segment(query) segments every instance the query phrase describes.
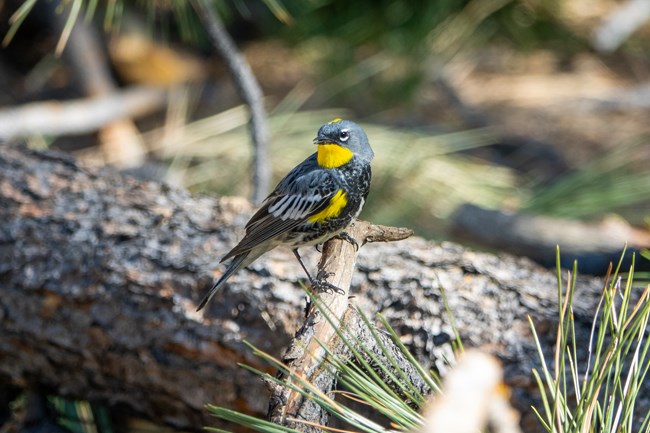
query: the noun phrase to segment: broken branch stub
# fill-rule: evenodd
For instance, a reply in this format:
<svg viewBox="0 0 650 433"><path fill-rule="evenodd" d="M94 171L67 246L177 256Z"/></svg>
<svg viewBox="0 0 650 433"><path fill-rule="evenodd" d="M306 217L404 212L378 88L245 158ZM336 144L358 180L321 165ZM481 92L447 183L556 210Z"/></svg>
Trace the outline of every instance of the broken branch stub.
<svg viewBox="0 0 650 433"><path fill-rule="evenodd" d="M290 383L296 377L307 380L316 386L325 394L330 394L336 382L336 374L323 363L328 350L334 353L339 353L341 343L337 337L337 331L344 320L344 316L349 308L348 296L358 253L357 246L347 240L335 238L325 243L318 267L318 275L329 275L328 282L341 290L318 293L318 307L314 301L309 304L303 326L298 331L283 356L283 361L291 374L282 378ZM326 425L328 414L313 402L287 387L273 387L270 401L268 418L274 422L304 431L320 431L315 425ZM409 229L376 225L363 221L356 221L345 232L361 246L369 242L385 242L401 240L410 236L414 233ZM323 312L327 312L327 318L323 316Z"/></svg>

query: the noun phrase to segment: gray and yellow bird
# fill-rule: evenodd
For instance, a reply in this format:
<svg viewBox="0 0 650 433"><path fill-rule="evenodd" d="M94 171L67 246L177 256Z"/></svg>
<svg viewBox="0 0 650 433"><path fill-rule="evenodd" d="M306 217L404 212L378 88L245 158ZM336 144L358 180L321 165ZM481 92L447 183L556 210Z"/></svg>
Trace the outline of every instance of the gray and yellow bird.
<svg viewBox="0 0 650 433"><path fill-rule="evenodd" d="M336 119L320 127L314 142L317 146L317 151L290 171L279 183L247 223L245 236L220 262L233 258L226 271L218 280L199 304L197 311L203 308L234 272L250 264L263 254L277 246L283 245L291 248L313 286L315 282L304 265L297 250L300 247L317 245L341 234L360 213L368 194L371 180L371 170L370 163L374 155L365 132L358 124L347 120Z"/></svg>

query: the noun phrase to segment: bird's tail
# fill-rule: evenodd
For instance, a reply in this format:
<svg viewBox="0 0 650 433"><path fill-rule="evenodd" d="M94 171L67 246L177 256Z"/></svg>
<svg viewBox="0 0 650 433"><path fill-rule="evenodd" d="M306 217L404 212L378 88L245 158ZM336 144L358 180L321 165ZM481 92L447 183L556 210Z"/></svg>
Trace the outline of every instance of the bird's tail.
<svg viewBox="0 0 650 433"><path fill-rule="evenodd" d="M249 262L245 262L246 258L249 256L249 252L245 252L234 257L228 267L226 271L213 286L205 296L200 303L196 311L200 310L205 306L228 279L230 276L242 267L246 266Z"/></svg>

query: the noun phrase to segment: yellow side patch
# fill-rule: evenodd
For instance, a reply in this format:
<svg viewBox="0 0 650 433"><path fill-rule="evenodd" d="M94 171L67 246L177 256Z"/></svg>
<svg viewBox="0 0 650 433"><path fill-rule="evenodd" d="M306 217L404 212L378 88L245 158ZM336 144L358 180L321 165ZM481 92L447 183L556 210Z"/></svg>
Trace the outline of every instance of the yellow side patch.
<svg viewBox="0 0 650 433"><path fill-rule="evenodd" d="M318 147L317 161L320 166L326 168L336 168L345 164L351 160L354 154L348 149L336 144L319 144Z"/></svg>
<svg viewBox="0 0 650 433"><path fill-rule="evenodd" d="M326 220L330 218L337 217L341 212L347 203L347 196L345 192L340 188L335 195L331 198L329 203L327 207L321 211L309 217L308 220L313 223L321 222Z"/></svg>

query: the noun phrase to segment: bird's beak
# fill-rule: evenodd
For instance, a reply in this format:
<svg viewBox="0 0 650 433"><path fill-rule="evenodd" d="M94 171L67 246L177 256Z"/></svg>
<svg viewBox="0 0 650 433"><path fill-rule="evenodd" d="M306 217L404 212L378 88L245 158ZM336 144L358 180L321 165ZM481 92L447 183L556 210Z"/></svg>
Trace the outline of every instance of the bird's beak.
<svg viewBox="0 0 650 433"><path fill-rule="evenodd" d="M317 136L313 141L313 143L317 145L330 144L337 144L335 143L334 143L329 139L325 137L321 136Z"/></svg>

